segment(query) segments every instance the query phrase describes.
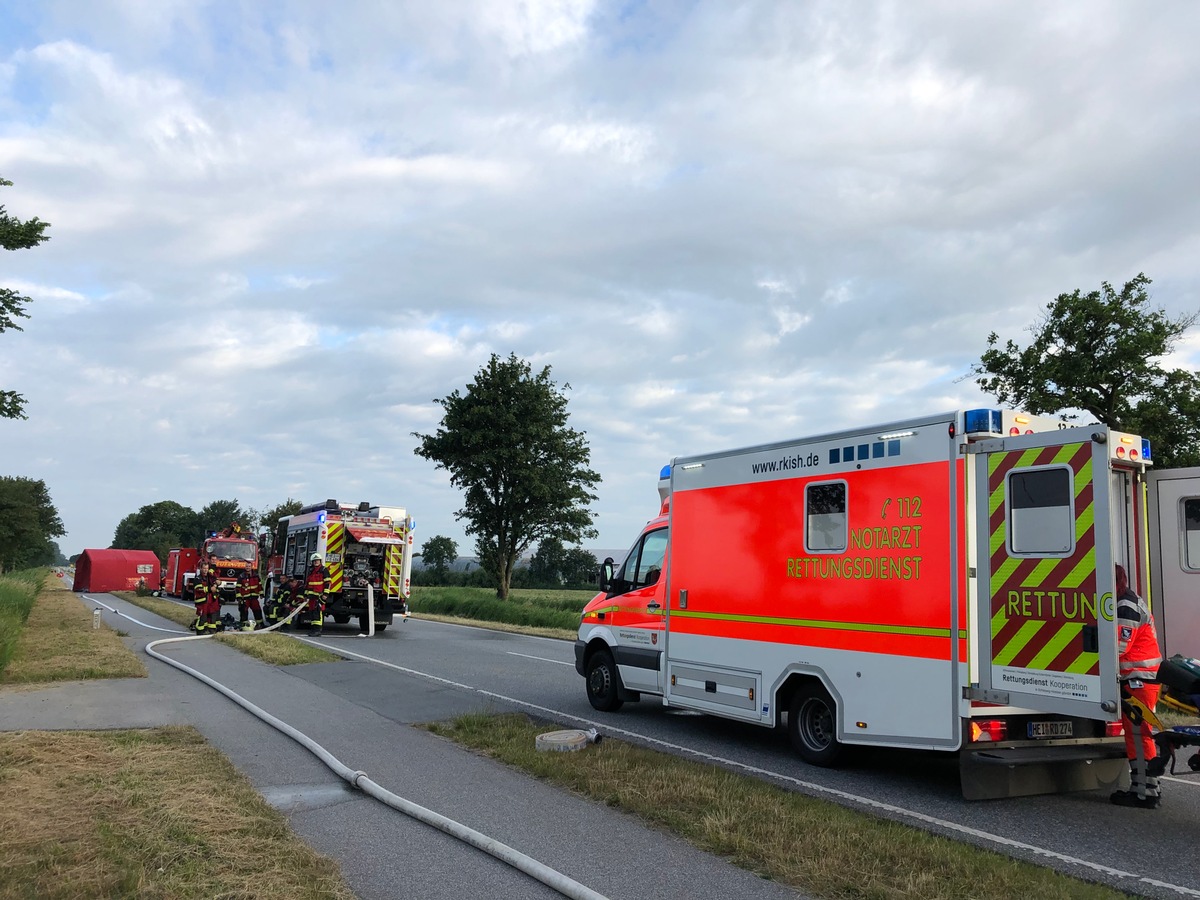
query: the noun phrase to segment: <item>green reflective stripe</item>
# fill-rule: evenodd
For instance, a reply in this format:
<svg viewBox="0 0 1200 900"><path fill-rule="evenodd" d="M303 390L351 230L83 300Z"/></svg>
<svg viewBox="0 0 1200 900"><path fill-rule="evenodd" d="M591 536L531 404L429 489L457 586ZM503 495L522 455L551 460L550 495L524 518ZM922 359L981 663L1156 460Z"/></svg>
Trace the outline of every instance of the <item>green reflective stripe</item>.
<svg viewBox="0 0 1200 900"><path fill-rule="evenodd" d="M1083 626L1079 623L1071 623L1062 627L1047 643L1042 649L1025 668L1031 669L1044 670L1054 661L1063 650L1080 632Z"/></svg>
<svg viewBox="0 0 1200 900"><path fill-rule="evenodd" d="M1007 609L1003 604L995 613L991 620L991 637L994 639L1000 632L1008 622Z"/></svg>
<svg viewBox="0 0 1200 900"><path fill-rule="evenodd" d="M1099 653L1084 651L1066 668L1066 672L1074 674L1087 674L1096 663L1098 659Z"/></svg>
<svg viewBox="0 0 1200 900"><path fill-rule="evenodd" d="M1016 637L1010 641L1003 650L995 655L992 661L993 665L1008 665L1019 651L1025 648L1029 640L1033 638L1045 623L1037 620L1030 620L1021 627Z"/></svg>
<svg viewBox="0 0 1200 900"><path fill-rule="evenodd" d="M672 618L683 618L786 626L875 633L951 638L951 631L947 628L931 628L845 622L835 621L703 612L691 610L672 610L670 614ZM958 632L959 639L965 639L968 635L964 629Z"/></svg>
<svg viewBox="0 0 1200 900"><path fill-rule="evenodd" d="M1088 576L1095 572L1095 551L1093 546L1084 556L1071 572L1064 577L1060 583L1063 588L1078 588Z"/></svg>

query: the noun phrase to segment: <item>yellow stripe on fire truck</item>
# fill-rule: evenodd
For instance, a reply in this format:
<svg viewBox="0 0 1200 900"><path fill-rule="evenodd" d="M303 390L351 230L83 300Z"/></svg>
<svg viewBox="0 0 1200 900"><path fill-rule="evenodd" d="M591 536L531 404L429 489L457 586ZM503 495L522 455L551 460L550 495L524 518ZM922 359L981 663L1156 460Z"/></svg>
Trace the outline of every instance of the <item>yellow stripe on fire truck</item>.
<svg viewBox="0 0 1200 900"><path fill-rule="evenodd" d="M330 593L338 593L342 590L343 574L343 564L345 541L345 527L343 522L328 522L327 550L326 555L328 573L330 580Z"/></svg>

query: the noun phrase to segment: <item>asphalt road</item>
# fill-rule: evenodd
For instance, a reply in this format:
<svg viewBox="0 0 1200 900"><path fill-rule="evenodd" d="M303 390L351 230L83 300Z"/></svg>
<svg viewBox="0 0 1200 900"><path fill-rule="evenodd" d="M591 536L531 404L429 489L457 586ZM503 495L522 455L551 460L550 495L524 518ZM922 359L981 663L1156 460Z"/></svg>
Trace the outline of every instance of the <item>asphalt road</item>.
<svg viewBox="0 0 1200 900"><path fill-rule="evenodd" d="M961 798L955 760L943 755L906 751L859 751L837 771L808 766L793 754L785 733L712 717L666 710L652 698L625 706L616 713L597 713L587 702L582 678L574 671L572 643L413 619L371 639L358 638L354 627L327 627L325 636L313 641L332 650L361 655L343 663L295 668L300 677L395 722L416 722L443 718L457 711L520 709L570 727L592 726L607 734L680 754L717 762L795 790L886 816L994 850L1153 898L1200 897L1200 775L1165 777L1163 808L1153 811L1114 807L1102 791L970 802Z"/></svg>

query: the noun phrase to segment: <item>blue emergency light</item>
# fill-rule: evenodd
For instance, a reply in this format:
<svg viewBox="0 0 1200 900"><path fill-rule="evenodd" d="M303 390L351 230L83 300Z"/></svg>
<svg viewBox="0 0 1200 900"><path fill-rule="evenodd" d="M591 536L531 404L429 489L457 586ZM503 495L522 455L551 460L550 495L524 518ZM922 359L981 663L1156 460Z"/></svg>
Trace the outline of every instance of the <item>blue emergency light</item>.
<svg viewBox="0 0 1200 900"><path fill-rule="evenodd" d="M668 464L664 465L660 471L660 480L665 479L669 479L671 474L671 466L668 462Z"/></svg>
<svg viewBox="0 0 1200 900"><path fill-rule="evenodd" d="M1149 439L1143 438L1142 441L1142 460L1146 462L1152 461L1151 445Z"/></svg>
<svg viewBox="0 0 1200 900"><path fill-rule="evenodd" d="M966 411L964 415L964 429L967 434L978 433L991 433L1000 434L1002 426L1001 410L981 408Z"/></svg>

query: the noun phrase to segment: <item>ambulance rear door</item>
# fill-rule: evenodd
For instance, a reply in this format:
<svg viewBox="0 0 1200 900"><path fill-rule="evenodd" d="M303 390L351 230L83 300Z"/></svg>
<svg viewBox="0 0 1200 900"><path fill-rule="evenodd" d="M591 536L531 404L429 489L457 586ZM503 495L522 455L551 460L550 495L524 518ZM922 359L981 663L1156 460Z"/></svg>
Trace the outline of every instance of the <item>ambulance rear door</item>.
<svg viewBox="0 0 1200 900"><path fill-rule="evenodd" d="M978 683L970 692L973 699L1056 714L1110 720L1115 716L1118 700L1114 587L1114 529L1107 428L1095 426L1015 436L972 444L968 451L975 455L973 480L979 495L976 536L979 543L976 599Z"/></svg>

